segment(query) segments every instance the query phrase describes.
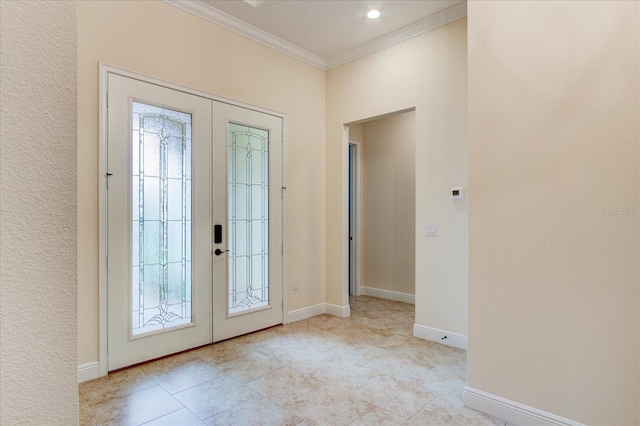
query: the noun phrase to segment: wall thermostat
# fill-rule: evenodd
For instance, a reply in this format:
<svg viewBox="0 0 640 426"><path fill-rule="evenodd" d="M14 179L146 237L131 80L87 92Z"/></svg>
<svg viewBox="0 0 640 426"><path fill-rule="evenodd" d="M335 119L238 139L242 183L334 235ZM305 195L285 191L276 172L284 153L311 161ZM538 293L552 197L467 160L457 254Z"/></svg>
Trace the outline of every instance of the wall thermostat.
<svg viewBox="0 0 640 426"><path fill-rule="evenodd" d="M451 199L455 200L458 199L462 199L464 198L464 194L463 187L454 187L452 188L451 189Z"/></svg>

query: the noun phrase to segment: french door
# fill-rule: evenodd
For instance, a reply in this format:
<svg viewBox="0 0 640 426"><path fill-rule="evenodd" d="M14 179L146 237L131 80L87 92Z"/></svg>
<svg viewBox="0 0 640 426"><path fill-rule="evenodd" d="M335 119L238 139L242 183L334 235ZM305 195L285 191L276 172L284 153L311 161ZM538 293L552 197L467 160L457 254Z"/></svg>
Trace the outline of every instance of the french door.
<svg viewBox="0 0 640 426"><path fill-rule="evenodd" d="M213 283L227 283L213 286L213 339L218 341L281 323L283 319L282 292L282 255L282 176L280 164L282 157L282 118L215 101L213 108L214 132L214 157L226 159L226 167L213 167L213 200L226 200L226 203L214 203L213 214L216 227L222 234L222 238L214 238Z"/></svg>
<svg viewBox="0 0 640 426"><path fill-rule="evenodd" d="M218 102L208 98L110 73L107 79L108 92L107 121L107 290L108 369L112 370L282 323L282 204L281 200L282 118Z"/></svg>

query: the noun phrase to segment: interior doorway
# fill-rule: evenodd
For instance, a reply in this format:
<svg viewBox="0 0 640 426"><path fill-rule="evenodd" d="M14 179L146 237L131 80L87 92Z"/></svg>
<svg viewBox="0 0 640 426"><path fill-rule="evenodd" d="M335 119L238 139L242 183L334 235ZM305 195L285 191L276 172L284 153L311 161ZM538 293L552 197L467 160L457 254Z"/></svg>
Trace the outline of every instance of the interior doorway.
<svg viewBox="0 0 640 426"><path fill-rule="evenodd" d="M348 124L346 183L347 200L346 207L348 255L346 293L350 296L366 295L414 304L415 300L415 244L416 238L415 205L415 110L409 109Z"/></svg>

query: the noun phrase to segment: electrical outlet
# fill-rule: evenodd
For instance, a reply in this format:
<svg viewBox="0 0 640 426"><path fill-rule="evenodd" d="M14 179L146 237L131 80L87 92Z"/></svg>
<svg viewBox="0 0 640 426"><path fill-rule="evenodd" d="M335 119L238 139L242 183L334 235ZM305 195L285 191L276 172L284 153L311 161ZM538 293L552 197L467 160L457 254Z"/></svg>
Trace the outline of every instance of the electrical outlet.
<svg viewBox="0 0 640 426"><path fill-rule="evenodd" d="M298 290L299 288L299 281L298 279L294 279L293 282L293 290Z"/></svg>

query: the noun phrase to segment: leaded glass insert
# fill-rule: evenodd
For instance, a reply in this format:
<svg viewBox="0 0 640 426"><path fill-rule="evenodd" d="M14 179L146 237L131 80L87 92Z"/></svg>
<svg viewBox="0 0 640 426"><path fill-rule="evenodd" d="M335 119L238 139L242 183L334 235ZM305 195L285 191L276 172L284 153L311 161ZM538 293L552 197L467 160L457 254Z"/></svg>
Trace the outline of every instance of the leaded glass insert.
<svg viewBox="0 0 640 426"><path fill-rule="evenodd" d="M265 130L229 123L228 175L229 241L229 253L228 314L233 315L264 307L269 305L269 237L268 233L269 225L269 133Z"/></svg>
<svg viewBox="0 0 640 426"><path fill-rule="evenodd" d="M137 102L132 102L132 258L132 335L139 335L188 324L192 322L191 283L191 124L191 114Z"/></svg>

